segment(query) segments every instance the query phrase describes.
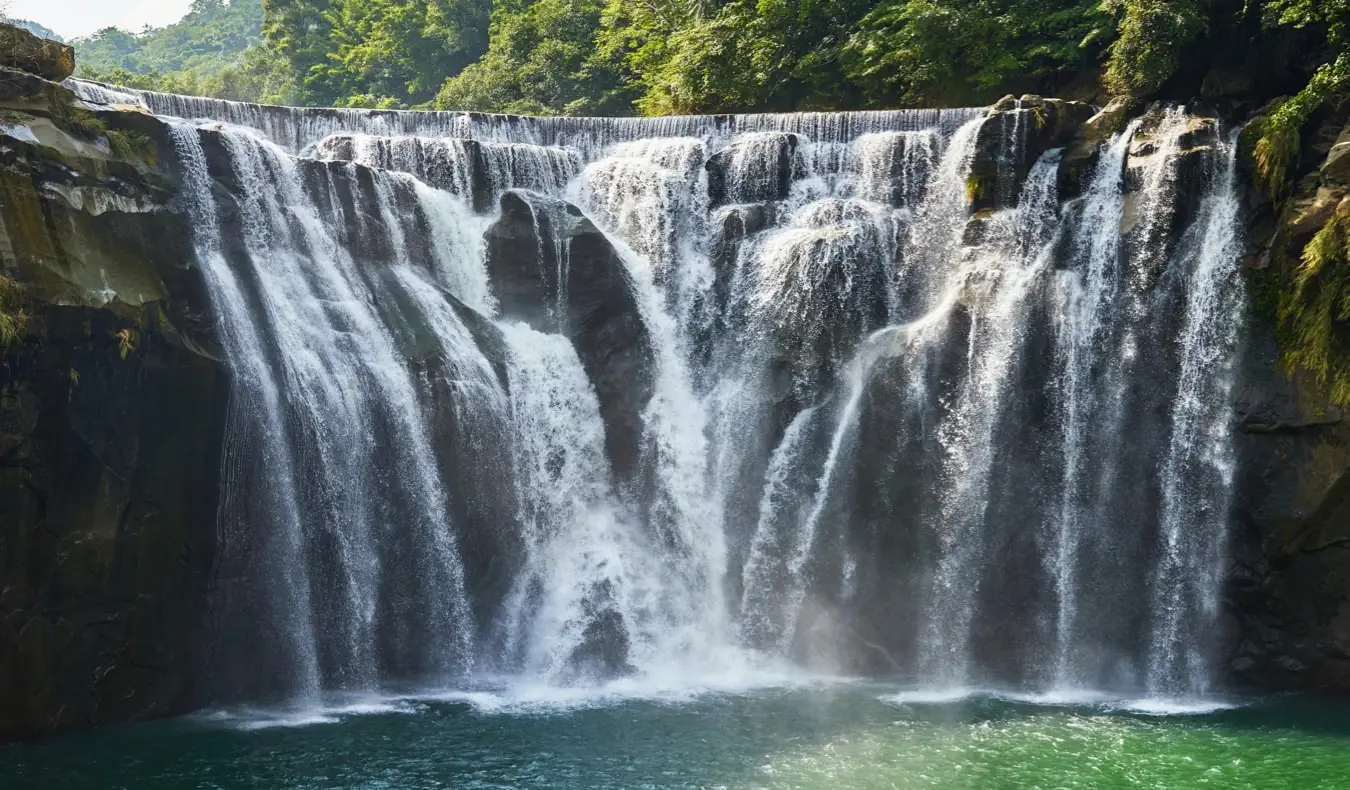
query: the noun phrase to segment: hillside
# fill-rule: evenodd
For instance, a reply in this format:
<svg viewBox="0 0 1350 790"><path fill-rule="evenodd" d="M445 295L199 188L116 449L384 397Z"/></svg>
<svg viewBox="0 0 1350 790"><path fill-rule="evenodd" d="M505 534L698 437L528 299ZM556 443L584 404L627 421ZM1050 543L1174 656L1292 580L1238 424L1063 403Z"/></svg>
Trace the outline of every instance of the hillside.
<svg viewBox="0 0 1350 790"><path fill-rule="evenodd" d="M194 0L188 14L177 23L160 28L149 28L136 35L111 26L90 36L73 41L79 65L77 76L145 88L158 88L191 93L220 93L219 74L243 62L247 49L260 43L264 8L263 0Z"/></svg>
<svg viewBox="0 0 1350 790"><path fill-rule="evenodd" d="M65 43L64 39L54 31L41 24L31 20L23 19L12 19L6 18L2 12L0 12L0 21L28 31L41 38L59 42Z"/></svg>

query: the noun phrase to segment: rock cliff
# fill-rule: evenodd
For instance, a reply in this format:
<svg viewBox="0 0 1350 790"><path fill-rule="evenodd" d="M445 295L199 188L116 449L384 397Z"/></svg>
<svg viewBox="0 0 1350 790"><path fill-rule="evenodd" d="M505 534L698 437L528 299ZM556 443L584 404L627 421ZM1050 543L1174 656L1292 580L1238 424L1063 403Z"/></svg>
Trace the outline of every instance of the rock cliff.
<svg viewBox="0 0 1350 790"><path fill-rule="evenodd" d="M206 639L207 582L212 566L225 394L224 370L213 354L208 307L194 274L190 230L178 206L170 153L151 135L158 122L137 112L115 112L84 106L55 81L71 74L71 50L0 26L0 228L0 629L0 739L173 714L191 706L195 670Z"/></svg>

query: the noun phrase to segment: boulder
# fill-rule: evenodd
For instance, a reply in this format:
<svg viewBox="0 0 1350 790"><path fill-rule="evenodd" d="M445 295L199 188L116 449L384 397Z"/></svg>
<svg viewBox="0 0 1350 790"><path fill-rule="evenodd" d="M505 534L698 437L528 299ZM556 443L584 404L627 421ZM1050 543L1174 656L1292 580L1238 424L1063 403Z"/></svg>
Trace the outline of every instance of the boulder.
<svg viewBox="0 0 1350 790"><path fill-rule="evenodd" d="M971 207L976 210L1011 206L1015 203L1030 169L1046 151L1066 146L1093 113L1092 108L1086 104L1028 95L1017 99L1006 97L994 106L976 136L975 151L967 184Z"/></svg>
<svg viewBox="0 0 1350 790"><path fill-rule="evenodd" d="M59 82L71 76L75 68L74 50L71 46L37 37L28 31L11 25L0 23L0 66L14 69L36 75L48 80Z"/></svg>
<svg viewBox="0 0 1350 790"><path fill-rule="evenodd" d="M1072 197L1080 194L1084 183L1096 161L1101 146L1112 136L1125 128L1138 105L1134 100L1126 97L1117 97L1079 127L1066 147L1061 159L1058 181L1059 194L1063 197Z"/></svg>
<svg viewBox="0 0 1350 790"><path fill-rule="evenodd" d="M587 623L578 643L570 653L564 679L568 681L595 682L632 674L636 671L629 661L631 645L628 629L623 617L614 606L613 590L608 580L595 586L583 602Z"/></svg>
<svg viewBox="0 0 1350 790"><path fill-rule="evenodd" d="M1121 227L1127 242L1139 240L1130 237L1146 209L1161 210L1170 205L1170 223L1155 230L1164 238L1163 248L1168 249L1195 220L1215 169L1221 165L1217 145L1220 141L1217 118L1190 115L1173 140L1164 140L1158 134L1161 115L1151 113L1142 121L1130 143L1125 164L1126 208ZM1150 172L1166 172L1166 180L1156 194L1146 196L1143 191ZM1155 261L1155 268L1161 268L1163 260Z"/></svg>
<svg viewBox="0 0 1350 790"><path fill-rule="evenodd" d="M512 190L501 196L501 217L486 231L487 265L503 319L523 321L540 331L564 334L572 341L597 394L606 431L606 449L619 480L632 480L636 474L643 430L642 415L653 393L653 350L626 264L606 236L573 204L537 193Z"/></svg>
<svg viewBox="0 0 1350 790"><path fill-rule="evenodd" d="M1350 126L1346 126L1337 138L1334 144L1320 168L1319 173L1323 184L1333 188L1350 190Z"/></svg>
<svg viewBox="0 0 1350 790"><path fill-rule="evenodd" d="M754 203L786 199L797 171L795 156L799 140L798 135L781 132L765 132L743 135L709 158L705 165L707 171L710 206L715 207L729 203Z"/></svg>

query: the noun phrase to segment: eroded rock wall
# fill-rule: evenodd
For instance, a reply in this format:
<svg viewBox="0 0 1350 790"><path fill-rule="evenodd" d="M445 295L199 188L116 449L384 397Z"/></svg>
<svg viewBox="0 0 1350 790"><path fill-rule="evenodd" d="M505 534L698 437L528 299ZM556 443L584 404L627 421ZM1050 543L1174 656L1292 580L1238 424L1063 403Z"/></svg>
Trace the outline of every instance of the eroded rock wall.
<svg viewBox="0 0 1350 790"><path fill-rule="evenodd" d="M176 188L162 144L143 131L158 122L136 113L103 112L80 105L65 89L42 78L68 75L57 47L51 67L38 67L0 101L0 279L3 284L0 377L0 740L173 714L190 707L206 630L207 592L215 541L221 439L227 392L224 369L214 357L204 295L192 270L191 231L175 204Z"/></svg>

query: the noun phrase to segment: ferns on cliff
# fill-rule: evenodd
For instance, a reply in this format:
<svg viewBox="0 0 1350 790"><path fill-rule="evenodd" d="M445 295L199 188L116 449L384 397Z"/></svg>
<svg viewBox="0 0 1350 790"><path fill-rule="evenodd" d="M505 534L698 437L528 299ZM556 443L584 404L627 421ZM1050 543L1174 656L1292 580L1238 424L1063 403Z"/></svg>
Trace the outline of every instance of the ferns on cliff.
<svg viewBox="0 0 1350 790"><path fill-rule="evenodd" d="M1350 55L1343 53L1336 60L1319 68L1305 88L1296 95L1278 102L1250 124L1244 132L1257 184L1277 205L1287 197L1298 162L1302 128L1315 111L1350 89Z"/></svg>
<svg viewBox="0 0 1350 790"><path fill-rule="evenodd" d="M1321 384L1329 384L1332 402L1350 407L1350 211L1342 210L1318 232L1304 250L1294 276L1294 287L1286 291L1279 307L1280 330L1284 364L1288 373L1303 369L1312 372Z"/></svg>

